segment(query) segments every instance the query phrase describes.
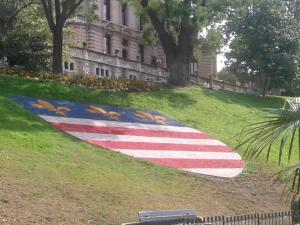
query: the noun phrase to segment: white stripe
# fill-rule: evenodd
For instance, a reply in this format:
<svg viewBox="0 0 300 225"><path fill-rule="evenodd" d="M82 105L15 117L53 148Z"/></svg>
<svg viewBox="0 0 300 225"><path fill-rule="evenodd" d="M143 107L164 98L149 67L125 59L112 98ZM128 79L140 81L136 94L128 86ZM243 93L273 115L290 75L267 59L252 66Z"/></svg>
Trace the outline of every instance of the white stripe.
<svg viewBox="0 0 300 225"><path fill-rule="evenodd" d="M207 145L220 145L225 146L225 144L217 140L211 139L195 139L173 138L168 138L152 137L142 136L122 135L100 134L91 133L77 132L66 132L71 135L83 140L89 140L108 141L129 142L137 142L158 143L167 143L176 144Z"/></svg>
<svg viewBox="0 0 300 225"><path fill-rule="evenodd" d="M204 159L211 160L209 159L220 160L241 160L241 158L238 153L233 153L211 152L202 152L180 151L170 151L148 150L139 150L117 149L113 149L116 151L120 152L124 154L138 158L154 158L181 159Z"/></svg>
<svg viewBox="0 0 300 225"><path fill-rule="evenodd" d="M139 129L154 130L171 131L180 132L184 132L203 133L195 129L188 127L173 126L161 125L148 124L138 123L120 122L114 121L101 120L85 119L74 118L60 117L42 115L38 115L42 118L51 123L59 123L74 124L81 125L100 126L115 127L128 128Z"/></svg>
<svg viewBox="0 0 300 225"><path fill-rule="evenodd" d="M193 173L197 173L207 175L221 177L231 178L236 176L243 172L243 168L235 168L231 169L227 168L208 168L190 169L182 168L182 170L188 171Z"/></svg>

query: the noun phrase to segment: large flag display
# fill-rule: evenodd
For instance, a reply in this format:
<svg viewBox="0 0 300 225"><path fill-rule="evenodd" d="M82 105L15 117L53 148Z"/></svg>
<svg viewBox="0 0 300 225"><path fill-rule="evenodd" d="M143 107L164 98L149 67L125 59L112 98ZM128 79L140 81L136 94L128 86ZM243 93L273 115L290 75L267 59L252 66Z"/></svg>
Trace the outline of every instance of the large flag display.
<svg viewBox="0 0 300 225"><path fill-rule="evenodd" d="M235 177L243 171L244 163L239 155L223 143L215 139L204 133L175 121L155 111L137 110L133 109L101 105L89 105L23 97L12 97L13 100L25 108L48 122L55 127L77 138L95 145L125 154L134 157L143 159L152 163L196 173L221 177Z"/></svg>

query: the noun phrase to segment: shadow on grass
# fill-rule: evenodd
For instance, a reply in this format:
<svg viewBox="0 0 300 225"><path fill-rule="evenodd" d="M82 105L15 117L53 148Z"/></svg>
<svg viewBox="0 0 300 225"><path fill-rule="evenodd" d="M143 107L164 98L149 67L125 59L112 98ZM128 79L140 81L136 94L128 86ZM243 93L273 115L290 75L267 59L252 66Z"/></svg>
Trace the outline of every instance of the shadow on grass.
<svg viewBox="0 0 300 225"><path fill-rule="evenodd" d="M159 110L162 102L167 105L173 107L185 107L196 102L188 94L180 93L173 90L166 90L158 92L136 93L119 93L105 92L100 90L81 87L69 86L64 85L51 81L41 81L31 80L15 77L0 76L0 129L13 130L41 131L45 126L39 120L34 120L36 117L8 99L10 96L24 96L67 101L87 104L91 103L96 104L101 104L128 107L139 107L147 109ZM140 104L139 101L143 101Z"/></svg>
<svg viewBox="0 0 300 225"><path fill-rule="evenodd" d="M20 106L16 105L15 103L8 99L0 96L0 130L14 131L18 131L23 132L23 131L30 132L38 132L47 129L47 127L43 125L40 121L37 120L37 117L32 114L24 109Z"/></svg>
<svg viewBox="0 0 300 225"><path fill-rule="evenodd" d="M242 94L219 90L220 91L204 89L202 93L203 95L208 97L211 98L215 98L227 104L236 104L244 106L248 108L264 109L265 108L278 108L282 107L284 101L283 98L279 97L260 97Z"/></svg>
<svg viewBox="0 0 300 225"><path fill-rule="evenodd" d="M179 106L183 106L195 103L196 102L187 95L183 93L178 93L171 90L167 90L159 92L135 93L119 93L107 92L95 89L91 89L83 87L68 86L60 84L56 82L50 81L40 81L28 80L21 78L16 77L12 78L10 77L0 76L0 95L8 97L18 95L23 96L43 98L55 100L60 100L71 101L81 103L95 103L112 105L119 106L129 107L137 104L132 104L132 101L137 101L139 100L133 96L138 95L150 96L155 99L159 100L163 99L168 102L169 105L178 107Z"/></svg>

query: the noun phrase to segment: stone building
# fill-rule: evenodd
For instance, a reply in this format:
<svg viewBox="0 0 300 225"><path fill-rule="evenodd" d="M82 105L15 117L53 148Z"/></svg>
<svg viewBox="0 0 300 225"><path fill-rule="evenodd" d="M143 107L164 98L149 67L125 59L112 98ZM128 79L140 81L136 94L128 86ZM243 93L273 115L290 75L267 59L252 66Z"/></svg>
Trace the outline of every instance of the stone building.
<svg viewBox="0 0 300 225"><path fill-rule="evenodd" d="M190 72L192 76L197 77L215 79L217 79L217 65L216 56L200 55L202 56L199 56L191 63Z"/></svg>
<svg viewBox="0 0 300 225"><path fill-rule="evenodd" d="M84 16L87 11L87 4L83 4L78 15L73 19L68 21L68 26L71 30L71 34L65 35L65 42L73 46L68 49L67 53L69 60L65 60L63 67L65 73L86 73L105 78L122 78L134 80L136 79L148 81L165 82L168 76L165 57L163 50L159 43L153 47L143 45L142 40L142 31L143 27L138 16L132 6L126 4L122 4L117 0L96 0L97 8L95 12L98 18L92 23L87 23ZM190 70L196 75L195 71ZM203 65L198 62L197 65Z"/></svg>

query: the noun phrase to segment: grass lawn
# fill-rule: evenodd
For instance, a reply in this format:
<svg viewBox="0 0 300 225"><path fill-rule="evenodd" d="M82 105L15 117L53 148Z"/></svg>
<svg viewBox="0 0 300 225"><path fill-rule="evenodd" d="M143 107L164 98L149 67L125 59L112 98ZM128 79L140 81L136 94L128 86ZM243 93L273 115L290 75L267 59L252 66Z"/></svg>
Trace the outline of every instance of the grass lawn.
<svg viewBox="0 0 300 225"><path fill-rule="evenodd" d="M195 208L200 215L211 215L249 213L267 211L284 210L289 207L280 200L281 186L271 186L270 174L279 169L276 150L272 155L267 166L264 159L246 160L247 168L243 176L233 179L225 179L194 175L154 165L113 152L101 149L79 141L59 132L10 101L7 97L17 95L87 103L94 103L127 106L136 108L157 110L173 118L212 135L232 147L236 146L236 138L242 128L246 123L246 119L257 121L265 115L263 108L279 108L283 102L282 98L264 98L193 88L176 89L149 93L110 93L78 87L68 87L52 82L44 82L4 76L0 76L0 220L12 224L118 224L136 219L136 212L144 210ZM297 161L296 155L293 160Z"/></svg>

